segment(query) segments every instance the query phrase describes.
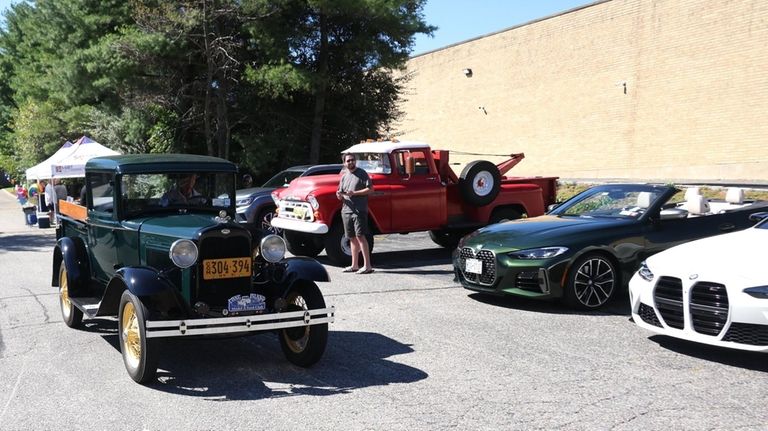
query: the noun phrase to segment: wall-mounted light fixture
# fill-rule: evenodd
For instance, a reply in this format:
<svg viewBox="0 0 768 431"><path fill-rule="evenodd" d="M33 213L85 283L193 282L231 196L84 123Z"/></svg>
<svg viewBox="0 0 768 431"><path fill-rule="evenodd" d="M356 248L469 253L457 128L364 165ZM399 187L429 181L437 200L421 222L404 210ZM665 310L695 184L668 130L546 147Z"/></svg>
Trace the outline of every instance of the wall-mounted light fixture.
<svg viewBox="0 0 768 431"><path fill-rule="evenodd" d="M472 69L470 68L464 68L463 70L463 74L467 77L472 77L473 73Z"/></svg>

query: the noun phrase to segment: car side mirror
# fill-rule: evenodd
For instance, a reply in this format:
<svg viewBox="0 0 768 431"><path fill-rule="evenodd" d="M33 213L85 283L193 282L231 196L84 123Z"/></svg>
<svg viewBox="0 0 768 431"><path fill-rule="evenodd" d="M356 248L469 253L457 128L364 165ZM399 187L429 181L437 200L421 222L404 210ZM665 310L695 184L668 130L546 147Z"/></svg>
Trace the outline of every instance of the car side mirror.
<svg viewBox="0 0 768 431"><path fill-rule="evenodd" d="M768 212L758 212L749 215L749 220L754 222L756 223L761 221L768 217Z"/></svg>
<svg viewBox="0 0 768 431"><path fill-rule="evenodd" d="M405 161L405 164L406 174L410 176L414 174L415 172L415 159L412 157L407 157Z"/></svg>
<svg viewBox="0 0 768 431"><path fill-rule="evenodd" d="M547 212L549 212L553 210L559 206L561 204L559 203L554 203L547 206Z"/></svg>

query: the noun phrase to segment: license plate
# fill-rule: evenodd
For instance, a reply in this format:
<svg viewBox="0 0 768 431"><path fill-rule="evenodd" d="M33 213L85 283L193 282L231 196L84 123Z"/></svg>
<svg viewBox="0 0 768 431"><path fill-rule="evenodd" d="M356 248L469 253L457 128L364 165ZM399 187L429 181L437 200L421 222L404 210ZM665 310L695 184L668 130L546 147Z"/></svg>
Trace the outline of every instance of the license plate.
<svg viewBox="0 0 768 431"><path fill-rule="evenodd" d="M260 311L264 311L266 309L265 296L253 293L247 296L238 295L234 296L228 300L228 311L231 312Z"/></svg>
<svg viewBox="0 0 768 431"><path fill-rule="evenodd" d="M203 260L203 278L206 280L247 277L251 275L251 257L243 257L239 258L209 259Z"/></svg>
<svg viewBox="0 0 768 431"><path fill-rule="evenodd" d="M478 259L468 258L465 264L465 272L476 274L482 274L483 264L482 266L482 261Z"/></svg>
<svg viewBox="0 0 768 431"><path fill-rule="evenodd" d="M292 212L295 217L302 219L305 217L306 213L306 209L302 207L294 207Z"/></svg>

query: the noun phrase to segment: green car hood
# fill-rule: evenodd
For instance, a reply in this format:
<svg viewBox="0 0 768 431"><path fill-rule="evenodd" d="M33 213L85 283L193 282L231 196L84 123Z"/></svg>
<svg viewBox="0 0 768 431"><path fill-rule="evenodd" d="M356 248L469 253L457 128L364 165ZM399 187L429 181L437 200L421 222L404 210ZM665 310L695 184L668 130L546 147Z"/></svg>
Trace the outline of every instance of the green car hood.
<svg viewBox="0 0 768 431"><path fill-rule="evenodd" d="M193 239L201 229L216 224L215 220L216 214L193 214L179 214L158 216L132 220L131 222L140 225L140 230L142 234L149 234L172 237L182 239Z"/></svg>
<svg viewBox="0 0 768 431"><path fill-rule="evenodd" d="M545 215L537 217L521 219L490 225L480 229L464 238L463 246L478 248L494 249L509 251L551 246L568 246L575 242L582 241L587 237L596 235L600 232L633 224L636 220L606 218L566 217L559 216Z"/></svg>

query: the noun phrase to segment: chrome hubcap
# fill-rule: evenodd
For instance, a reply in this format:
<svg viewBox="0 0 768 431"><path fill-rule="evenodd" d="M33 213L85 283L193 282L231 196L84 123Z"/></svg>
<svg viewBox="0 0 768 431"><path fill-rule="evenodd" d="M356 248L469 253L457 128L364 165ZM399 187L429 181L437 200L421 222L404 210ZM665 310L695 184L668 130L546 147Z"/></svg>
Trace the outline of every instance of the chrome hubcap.
<svg viewBox="0 0 768 431"><path fill-rule="evenodd" d="M478 173L473 184L473 188L475 193L479 196L485 196L489 194L493 188L494 183L494 179L491 173L487 171L483 171Z"/></svg>
<svg viewBox="0 0 768 431"><path fill-rule="evenodd" d="M609 263L603 259L599 258L593 258L584 262L578 269L574 278L574 291L579 302L585 306L592 308L605 304L612 295L615 282L615 277L612 269Z"/></svg>

